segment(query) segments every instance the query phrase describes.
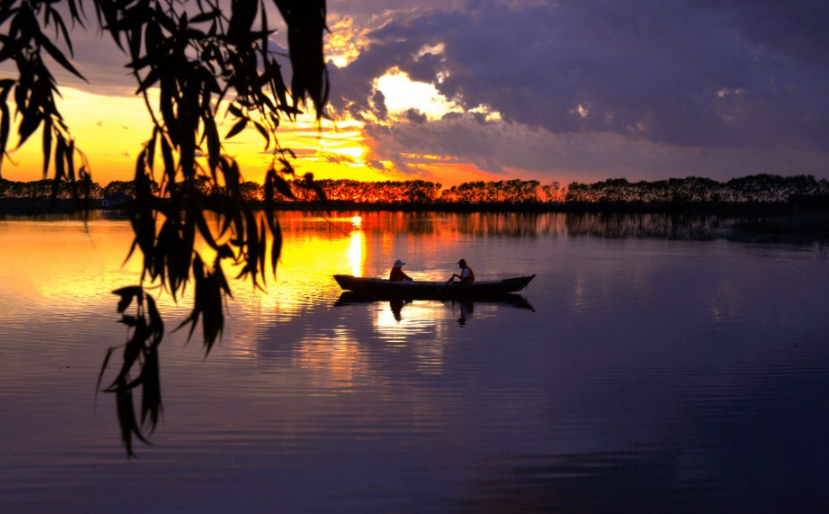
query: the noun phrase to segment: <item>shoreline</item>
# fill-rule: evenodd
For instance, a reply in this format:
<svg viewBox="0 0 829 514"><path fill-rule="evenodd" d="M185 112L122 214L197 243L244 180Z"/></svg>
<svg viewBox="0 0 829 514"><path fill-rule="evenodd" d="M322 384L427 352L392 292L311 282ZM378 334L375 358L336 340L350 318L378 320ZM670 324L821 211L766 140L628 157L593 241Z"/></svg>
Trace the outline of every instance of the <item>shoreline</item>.
<svg viewBox="0 0 829 514"><path fill-rule="evenodd" d="M584 217L597 217L598 222L616 226L628 217L635 224L650 223L639 217L646 216L663 216L672 219L671 225L685 227L711 224L711 228L726 228L732 237L771 242L786 242L811 241L823 244L829 241L829 207L820 203L779 204L705 205L697 204L675 205L563 204L504 205L492 204L363 204L355 202L334 201L325 206L319 202L277 203L276 212L311 212L323 217L335 213L403 212L412 213L457 213L512 214L532 217L550 213L560 213L568 216L568 222L578 223ZM30 219L47 221L56 219L65 220L85 220L94 219L127 220L129 206L105 207L96 202L88 203L87 217L83 212L83 205L71 200L34 200L0 199L0 220ZM693 237L705 238L705 230ZM261 210L264 205L260 203L255 206Z"/></svg>
<svg viewBox="0 0 829 514"><path fill-rule="evenodd" d="M276 202L275 211L302 211L333 212L354 211L375 212L379 211L396 212L523 213L585 213L636 214L640 213L736 216L758 214L824 213L829 217L829 201L822 198L818 201L763 203L617 203L545 202L531 203L447 203L443 202L425 203L365 203L349 201L330 201L325 204L319 201L303 202ZM0 215L23 216L80 213L85 207L90 211L128 211L129 203L119 206L105 207L98 201L12 199L0 199ZM256 209L264 210L264 202L251 202Z"/></svg>

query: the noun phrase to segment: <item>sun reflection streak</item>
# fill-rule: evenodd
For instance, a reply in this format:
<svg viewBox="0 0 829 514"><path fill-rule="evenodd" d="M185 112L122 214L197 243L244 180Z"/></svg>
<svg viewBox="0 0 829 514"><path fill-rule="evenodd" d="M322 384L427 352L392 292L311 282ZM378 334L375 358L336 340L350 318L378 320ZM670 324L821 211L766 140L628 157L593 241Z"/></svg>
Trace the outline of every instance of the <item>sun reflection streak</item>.
<svg viewBox="0 0 829 514"><path fill-rule="evenodd" d="M379 339L385 342L384 350L391 353L406 352L412 355L415 360L415 368L419 373L439 375L443 373L444 355L444 334L447 311L446 306L432 302L401 302L397 305L392 301L379 307L374 311L373 324ZM411 343L416 340L416 344Z"/></svg>
<svg viewBox="0 0 829 514"><path fill-rule="evenodd" d="M317 336L303 339L292 361L292 367L315 372L310 380L319 387L326 389L335 388L341 392L353 388L358 381L358 377L368 374L367 365L359 343L345 331L341 331L333 337L323 337Z"/></svg>
<svg viewBox="0 0 829 514"><path fill-rule="evenodd" d="M361 229L362 219L358 216L352 217L352 231L350 235L350 243L348 249L348 256L351 266L352 275L360 277L362 275L364 267L364 253L365 239Z"/></svg>

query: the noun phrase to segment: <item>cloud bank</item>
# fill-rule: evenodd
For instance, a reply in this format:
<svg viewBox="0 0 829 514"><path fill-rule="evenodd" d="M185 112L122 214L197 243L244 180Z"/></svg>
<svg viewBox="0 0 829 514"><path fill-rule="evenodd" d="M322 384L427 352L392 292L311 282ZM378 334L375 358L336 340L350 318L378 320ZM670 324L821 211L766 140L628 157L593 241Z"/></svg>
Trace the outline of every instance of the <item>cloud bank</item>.
<svg viewBox="0 0 829 514"><path fill-rule="evenodd" d="M755 173L808 174L829 179L829 33L829 2L818 0L414 0L329 0L331 103L338 114L363 120L367 166L394 173L452 182L439 174L453 162L496 179L512 176L545 180L594 180L623 176L632 180L694 175L723 179ZM88 85L67 74L58 73L59 84L109 96L133 95L136 85L124 66L126 59L106 34L95 33L93 22L88 30L74 30L74 62L90 81ZM437 114L417 102L395 111L391 103L394 90L378 90L378 79L392 71L427 86L444 101ZM284 31L273 38L275 49L284 44Z"/></svg>
<svg viewBox="0 0 829 514"><path fill-rule="evenodd" d="M384 12L349 11L349 6L378 6L373 2L330 3L334 16L352 16L352 30L363 40L359 55L345 67L332 67L333 105L341 112L366 119L378 158L393 160L405 153L445 155L475 163L483 170L498 173L508 170L539 175L606 176L627 173L631 179L693 174L721 178L759 172L829 174L829 70L824 61L829 52L829 3L816 1L801 2L708 0L563 0L543 1L383 2ZM416 81L428 83L464 112L427 120L420 112L410 111L393 121L390 133L372 126L388 123L382 100L377 102L376 80L390 70L398 70ZM483 117L482 112L499 113L498 117Z"/></svg>

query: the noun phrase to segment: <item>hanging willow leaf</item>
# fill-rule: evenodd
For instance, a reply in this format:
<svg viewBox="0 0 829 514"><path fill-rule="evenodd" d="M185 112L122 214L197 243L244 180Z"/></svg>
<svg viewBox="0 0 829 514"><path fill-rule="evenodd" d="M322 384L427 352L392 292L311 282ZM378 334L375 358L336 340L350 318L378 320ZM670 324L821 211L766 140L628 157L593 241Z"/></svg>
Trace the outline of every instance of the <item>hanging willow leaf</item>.
<svg viewBox="0 0 829 514"><path fill-rule="evenodd" d="M241 277L249 276L257 288L265 281L267 250L274 275L282 251L283 235L276 213L275 194L297 199L286 177L296 172L286 157L297 158L290 150L282 148L274 135L283 115L294 119L309 98L319 116L329 93L321 42L326 12L324 0L274 0L287 25L292 81L288 89L269 37L274 31L264 0L232 0L228 3L139 0L93 0L98 24L126 54L126 67L134 77L136 91L143 99L152 124L151 136L138 155L133 182L135 189L129 217L134 237L127 259L139 250L143 260L139 285L116 289L118 317L129 333L117 375L106 390L115 394L122 439L131 457L135 438L146 442L140 429L155 430L161 411L161 388L158 347L165 333L160 308L144 288L162 286L178 301L189 280L195 281L192 310L179 327L191 325L189 339L200 322L207 353L221 336L224 325L224 300L232 294L222 267L224 258L241 269ZM85 80L72 58L71 29L85 23L81 0L10 0L0 2L0 61L17 68L18 77L0 80L0 167L10 143L13 115L19 116L17 149L40 129L43 133L44 174L53 173L53 198L70 184L75 199L81 189L86 197L91 189L90 167L60 113L56 99L60 93L51 68L61 68ZM281 169L269 168L265 177L265 214L255 212L236 161L224 154L223 142L241 133L251 125L265 140L265 149L277 147ZM223 140L214 113L231 98L228 114L233 123ZM217 253L211 268L204 264L197 252L198 238ZM304 183L327 205L324 190L309 176ZM140 425L134 408L132 393L142 389ZM100 388L106 368L112 364L112 349L106 353L98 382ZM161 165L160 190L153 182ZM211 216L216 216L216 228L207 226ZM15 101L16 111L11 110L8 100ZM260 23L252 30L258 14Z"/></svg>
<svg viewBox="0 0 829 514"><path fill-rule="evenodd" d="M270 135L267 131L263 125L253 120L252 122L257 130L262 136L266 140L265 151L270 147Z"/></svg>
<svg viewBox="0 0 829 514"><path fill-rule="evenodd" d="M264 185L264 204L266 216L272 228L273 226L273 220L275 219L274 196L275 192L274 183L275 171L272 166L266 174Z"/></svg>
<svg viewBox="0 0 829 514"><path fill-rule="evenodd" d="M2 171L2 165L6 152L10 130L10 119L11 115L7 105L6 101L10 88L3 88L0 92L0 171Z"/></svg>
<svg viewBox="0 0 829 514"><path fill-rule="evenodd" d="M327 197L324 191L314 179L313 173L306 173L304 177L306 185L312 189L315 193L318 198L323 204L324 207L330 216L331 212L330 207L328 203Z"/></svg>
<svg viewBox="0 0 829 514"><path fill-rule="evenodd" d="M284 196L291 199L295 200L297 199L292 190L288 182L283 178L276 174L274 174L273 179L273 184L278 192Z"/></svg>
<svg viewBox="0 0 829 514"><path fill-rule="evenodd" d="M231 16L228 31L228 39L235 44L239 45L244 44L246 39L251 37L250 30L257 13L257 0L232 0L231 5Z"/></svg>
<svg viewBox="0 0 829 514"><path fill-rule="evenodd" d="M43 163L43 178L45 179L48 175L48 170L50 165L52 142L52 123L51 118L46 118L44 122L42 141Z"/></svg>
<svg viewBox="0 0 829 514"><path fill-rule="evenodd" d="M248 118L242 118L236 123L234 125L224 138L230 139L242 131L246 126L248 122Z"/></svg>
<svg viewBox="0 0 829 514"><path fill-rule="evenodd" d="M20 148L39 127L42 120L42 115L38 113L29 111L24 114L18 129L19 137L19 142L16 148ZM21 105L19 101L17 105Z"/></svg>
<svg viewBox="0 0 829 514"><path fill-rule="evenodd" d="M116 347L110 347L107 351L102 364L97 381L96 386L96 399L97 397L97 391L100 390L101 385L103 377L108 366L109 361Z"/></svg>
<svg viewBox="0 0 829 514"><path fill-rule="evenodd" d="M271 259L272 273L276 275L277 264L281 257L283 239L280 225L277 219L272 229L272 233L273 239L272 244Z"/></svg>
<svg viewBox="0 0 829 514"><path fill-rule="evenodd" d="M84 76L80 73L54 44L44 35L39 32L36 35L36 40L49 54L55 60L65 69L85 82L89 83Z"/></svg>
<svg viewBox="0 0 829 514"><path fill-rule="evenodd" d="M143 427L149 418L150 432L155 430L158 420L158 415L162 408L160 379L159 360L157 347L153 346L147 350L142 370L142 406L141 423Z"/></svg>
<svg viewBox="0 0 829 514"><path fill-rule="evenodd" d="M123 381L115 388L117 410L122 437L122 441L126 448L129 457L135 456L132 450L132 436L134 435L140 440L146 444L150 444L150 442L144 438L138 425L136 419L133 406L132 389Z"/></svg>
<svg viewBox="0 0 829 514"><path fill-rule="evenodd" d="M134 298L138 298L138 303L141 304L143 293L141 286L130 286L128 287L123 287L112 292L122 298L118 303L118 313L121 314L127 309Z"/></svg>
<svg viewBox="0 0 829 514"><path fill-rule="evenodd" d="M201 13L193 17L190 21L192 23L200 23L214 20L220 17L222 13L219 9L213 9L213 10L206 12Z"/></svg>
<svg viewBox="0 0 829 514"><path fill-rule="evenodd" d="M153 337L152 343L152 347L157 347L160 343L163 337L164 331L164 325L161 317L156 305L156 303L152 296L148 295L146 296L147 302L147 309L149 316L149 325L148 325L150 333Z"/></svg>

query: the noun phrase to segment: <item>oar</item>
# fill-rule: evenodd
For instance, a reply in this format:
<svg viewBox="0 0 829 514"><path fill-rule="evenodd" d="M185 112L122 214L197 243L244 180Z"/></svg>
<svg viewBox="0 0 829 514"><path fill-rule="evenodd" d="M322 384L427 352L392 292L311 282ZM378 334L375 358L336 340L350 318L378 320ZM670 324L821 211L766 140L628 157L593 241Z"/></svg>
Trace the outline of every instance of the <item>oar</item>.
<svg viewBox="0 0 829 514"><path fill-rule="evenodd" d="M454 280L455 276L454 275L436 291L435 296L436 296L448 285Z"/></svg>

